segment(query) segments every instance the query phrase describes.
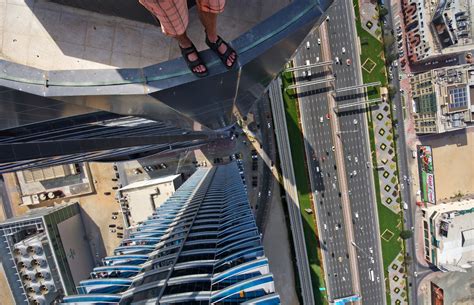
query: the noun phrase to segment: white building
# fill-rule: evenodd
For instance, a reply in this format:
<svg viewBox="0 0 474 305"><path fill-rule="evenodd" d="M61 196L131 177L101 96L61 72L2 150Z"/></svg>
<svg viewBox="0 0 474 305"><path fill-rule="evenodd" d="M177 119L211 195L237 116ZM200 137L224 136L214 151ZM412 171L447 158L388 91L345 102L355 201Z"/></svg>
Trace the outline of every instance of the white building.
<svg viewBox="0 0 474 305"><path fill-rule="evenodd" d="M474 265L474 199L469 199L437 205L430 205L429 207L422 209L424 234L424 247L425 259L430 263L436 266L443 271L460 271L464 272L469 269Z"/></svg>
<svg viewBox="0 0 474 305"><path fill-rule="evenodd" d="M129 220L132 227L140 222L147 220L145 219L150 215L179 188L182 183L181 175L172 175L154 179L136 182L128 185L120 189L122 196L127 200L130 214Z"/></svg>

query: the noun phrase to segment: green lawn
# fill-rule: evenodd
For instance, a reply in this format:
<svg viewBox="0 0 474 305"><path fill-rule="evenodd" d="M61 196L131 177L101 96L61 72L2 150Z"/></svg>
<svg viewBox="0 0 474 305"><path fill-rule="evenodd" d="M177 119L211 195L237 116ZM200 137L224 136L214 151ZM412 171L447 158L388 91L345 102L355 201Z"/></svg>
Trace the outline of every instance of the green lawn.
<svg viewBox="0 0 474 305"><path fill-rule="evenodd" d="M316 232L315 223L313 219L313 215L304 212L304 209L308 208L312 209L310 195L309 182L306 170L304 144L302 134L299 125L297 100L293 99L294 90L283 90L283 95L285 106L285 110L293 163L298 193L298 197L303 221L303 228L307 251L311 272L311 277L314 295L316 304L327 304L326 294L320 291L320 287L325 287L323 271L321 267L321 263L318 256L318 251L319 243L316 237ZM284 73L282 79L285 88L293 81L291 73Z"/></svg>

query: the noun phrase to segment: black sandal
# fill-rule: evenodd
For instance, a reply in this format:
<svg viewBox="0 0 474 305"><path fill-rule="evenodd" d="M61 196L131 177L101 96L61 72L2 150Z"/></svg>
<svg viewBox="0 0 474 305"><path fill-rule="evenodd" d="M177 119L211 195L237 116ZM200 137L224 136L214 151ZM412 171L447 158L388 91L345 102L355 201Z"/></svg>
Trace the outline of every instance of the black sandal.
<svg viewBox="0 0 474 305"><path fill-rule="evenodd" d="M210 42L206 33L206 37L205 41L209 48L215 52L221 60L224 65L227 69L232 69L237 60L237 52L225 41L219 36L217 36L218 38L215 43ZM234 61L233 61L231 66L227 66L227 61L232 53L236 54L235 55ZM223 43L227 46L227 51L223 54L221 54L218 49Z"/></svg>
<svg viewBox="0 0 474 305"><path fill-rule="evenodd" d="M192 73L198 77L204 77L208 75L208 71L207 67L204 63L199 55L199 53L193 44L192 46L187 48L183 48L178 44L180 48L181 52L182 55L187 64L188 68L190 69ZM205 71L201 72L195 71L193 69L200 65L202 65L205 67ZM197 59L193 61L191 61L187 56L193 53L197 53Z"/></svg>

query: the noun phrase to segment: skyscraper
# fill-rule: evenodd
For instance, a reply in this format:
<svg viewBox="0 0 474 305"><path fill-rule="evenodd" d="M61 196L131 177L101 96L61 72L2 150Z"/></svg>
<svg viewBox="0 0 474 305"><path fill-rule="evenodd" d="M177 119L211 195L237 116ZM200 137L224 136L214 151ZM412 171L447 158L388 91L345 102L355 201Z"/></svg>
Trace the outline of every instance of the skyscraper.
<svg viewBox="0 0 474 305"><path fill-rule="evenodd" d="M107 302L123 304L202 304L280 304L280 299L274 288L273 277L269 270L268 260L265 256L252 211L248 202L246 191L238 172L236 163L210 168L200 168L164 203L142 224L127 232L120 246L114 250L114 255L104 258L102 266L93 268L89 279L81 281L77 289L81 294L63 298L63 303L88 304L95 304Z"/></svg>
<svg viewBox="0 0 474 305"><path fill-rule="evenodd" d="M307 34L328 8L333 0L307 0L281 1L267 0L260 4L269 15L259 13L260 18L249 28L244 27L248 22L239 21L235 27L231 19L221 22L229 27L225 30L246 29L237 32L232 44L239 54L239 59L234 69L228 70L218 63L210 50L202 51L202 56L208 64L210 76L196 80L181 58L146 65L121 67L120 61L116 64L103 65L99 68L78 67L77 63L91 62L91 58L80 52L88 47L85 43L70 50L64 47L80 40L69 37L73 27L57 31L64 26L60 21L54 26L51 14L61 18L69 18L51 10L49 16L41 16L45 6L56 5L46 0L37 11L34 3L25 2L28 8L21 11L31 14L31 18L45 23L36 26L42 28L51 39L41 40L53 43L47 46L54 49L60 48L59 56L64 55L64 63L77 56L74 65L43 65L36 62L55 57L36 54L44 47L33 43L28 44L37 48L23 52L33 56L29 59L16 57L17 39L10 39L11 48L0 51L0 172L10 171L32 166L39 167L54 164L88 160L115 161L138 158L163 151L198 145L212 140L216 135L211 131L219 131L229 127L246 114L254 103L263 96L268 85L280 72ZM107 14L112 13L144 21L141 13L129 9L132 5L140 6L136 1L80 1L57 0L56 2L88 8ZM86 20L88 14L82 13L71 25L94 24L95 20ZM126 52L133 42L122 42L119 37L117 53ZM107 40L95 26L91 30L99 41ZM3 31L24 25L21 21L4 26ZM13 16L7 20L20 20L26 17ZM105 54L104 58L112 58L115 54ZM67 43L63 44L60 38L62 34ZM251 12L248 7L239 8ZM50 64L61 60L49 60ZM10 50L9 56L2 54Z"/></svg>

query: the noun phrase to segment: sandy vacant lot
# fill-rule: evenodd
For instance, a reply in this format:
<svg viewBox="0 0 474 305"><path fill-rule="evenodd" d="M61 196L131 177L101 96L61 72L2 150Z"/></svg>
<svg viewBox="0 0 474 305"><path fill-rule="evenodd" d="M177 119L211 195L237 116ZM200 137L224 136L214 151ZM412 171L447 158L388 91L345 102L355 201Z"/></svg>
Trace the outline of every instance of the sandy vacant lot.
<svg viewBox="0 0 474 305"><path fill-rule="evenodd" d="M451 197L460 192L463 194L474 194L474 128L469 128L464 131L445 134L441 136L431 137L422 140L423 144L431 145L433 149L433 153L435 180L435 184L437 200L441 200Z"/></svg>

